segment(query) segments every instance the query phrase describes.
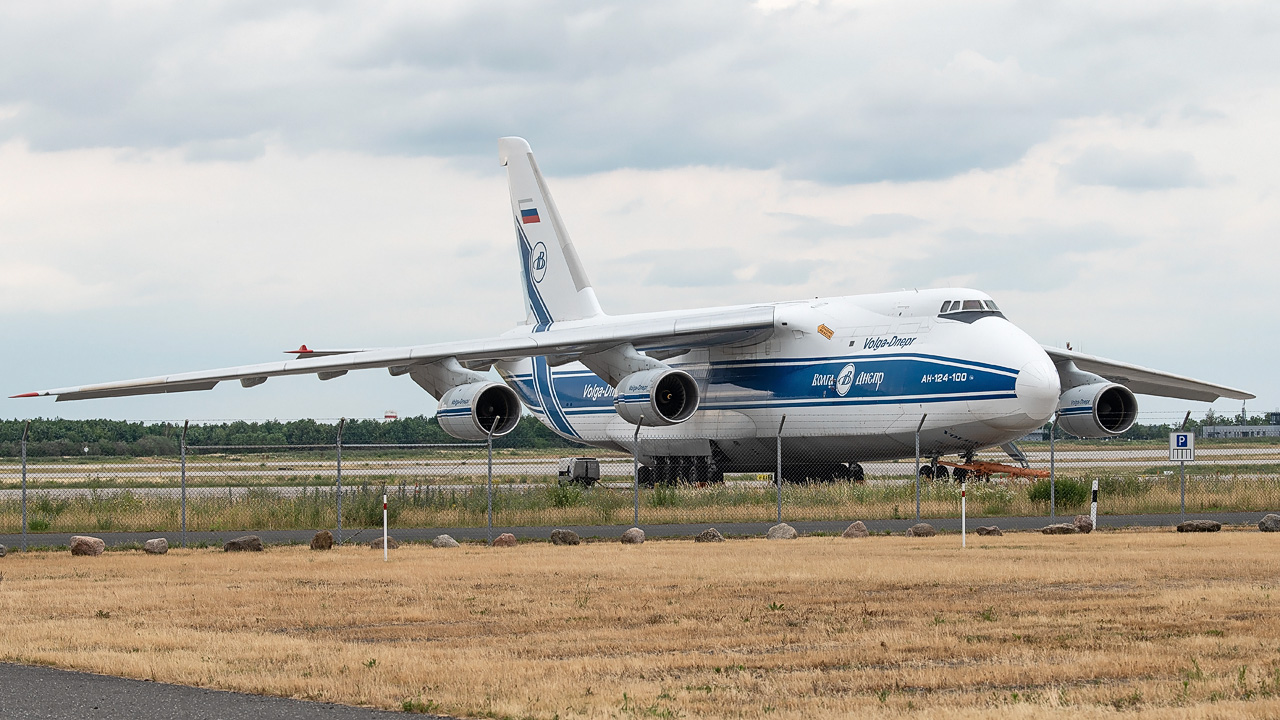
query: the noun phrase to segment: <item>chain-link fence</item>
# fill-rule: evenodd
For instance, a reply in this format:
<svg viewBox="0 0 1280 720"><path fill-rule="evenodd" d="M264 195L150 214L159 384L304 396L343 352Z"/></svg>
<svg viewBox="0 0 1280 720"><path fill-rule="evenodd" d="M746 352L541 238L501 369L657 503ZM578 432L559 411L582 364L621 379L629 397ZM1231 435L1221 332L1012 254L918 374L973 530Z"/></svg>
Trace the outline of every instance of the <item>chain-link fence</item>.
<svg viewBox="0 0 1280 720"><path fill-rule="evenodd" d="M641 466L632 455L584 450L494 449L484 443L378 445L342 444L339 433L332 444L279 446L256 445L196 446L182 442L174 456L45 458L22 457L0 461L0 534L24 533L24 540L50 533L186 532L332 529L340 538L381 525L384 493L391 528L518 528L523 527L794 522L960 517L963 478L969 517L1041 517L1087 513L1096 482L1099 516L1273 511L1280 507L1280 440L1263 427L1246 431L1197 430L1195 461L1170 461L1168 432L1185 418L1145 416L1146 437L1083 441L1049 431L1001 448L933 454L965 440L943 420L864 445L818 441L811 430L754 438L751 451L735 455L714 442L712 455L666 455L658 432L638 435Z"/></svg>

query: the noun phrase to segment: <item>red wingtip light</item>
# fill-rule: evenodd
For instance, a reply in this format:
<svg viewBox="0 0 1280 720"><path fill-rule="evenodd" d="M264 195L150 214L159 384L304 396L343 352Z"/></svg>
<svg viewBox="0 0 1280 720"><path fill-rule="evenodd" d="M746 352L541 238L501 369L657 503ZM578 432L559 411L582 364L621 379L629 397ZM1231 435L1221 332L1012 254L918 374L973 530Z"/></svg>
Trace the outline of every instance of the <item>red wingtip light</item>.
<svg viewBox="0 0 1280 720"><path fill-rule="evenodd" d="M293 351L286 351L286 354L306 354L314 352L308 348L304 343L299 348Z"/></svg>
<svg viewBox="0 0 1280 720"><path fill-rule="evenodd" d="M10 399L22 398L31 397L37 397L41 394L37 392L30 392L28 393L20 394L18 395L10 396Z"/></svg>

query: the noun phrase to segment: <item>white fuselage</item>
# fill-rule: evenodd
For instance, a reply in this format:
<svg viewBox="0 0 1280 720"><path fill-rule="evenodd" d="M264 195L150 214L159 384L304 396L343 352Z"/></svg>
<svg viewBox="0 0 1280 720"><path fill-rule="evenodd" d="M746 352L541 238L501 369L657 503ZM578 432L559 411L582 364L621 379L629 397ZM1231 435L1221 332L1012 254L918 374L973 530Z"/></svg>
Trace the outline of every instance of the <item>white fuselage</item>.
<svg viewBox="0 0 1280 720"><path fill-rule="evenodd" d="M638 452L643 462L665 455L711 455L713 442L724 470L738 471L768 470L776 460L774 444L780 428L791 462L852 462L913 456L917 427L923 456L963 453L1012 441L1047 422L1056 408L1060 392L1058 372L1043 348L989 305L978 311L940 313L949 301L989 302L987 294L966 289L933 289L776 303L773 333L744 345L701 347L665 361L695 377L701 394L700 407L690 420L677 425L641 428ZM620 418L613 407L614 389L578 362L552 367L544 357L498 364L499 372L536 417L561 436L602 448L635 452L635 426ZM619 318L598 318L581 323L606 324ZM681 313L654 313L653 318Z"/></svg>

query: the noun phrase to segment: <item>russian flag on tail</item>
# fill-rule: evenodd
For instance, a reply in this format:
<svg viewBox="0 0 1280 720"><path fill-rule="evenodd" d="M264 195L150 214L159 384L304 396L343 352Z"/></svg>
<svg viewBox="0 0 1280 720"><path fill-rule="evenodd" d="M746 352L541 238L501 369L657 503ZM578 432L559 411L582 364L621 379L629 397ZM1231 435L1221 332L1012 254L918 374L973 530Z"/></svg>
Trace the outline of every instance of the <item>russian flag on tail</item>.
<svg viewBox="0 0 1280 720"><path fill-rule="evenodd" d="M530 199L519 201L521 221L524 224L539 223L540 219L537 208L531 206L525 208L526 204L530 204L534 201Z"/></svg>

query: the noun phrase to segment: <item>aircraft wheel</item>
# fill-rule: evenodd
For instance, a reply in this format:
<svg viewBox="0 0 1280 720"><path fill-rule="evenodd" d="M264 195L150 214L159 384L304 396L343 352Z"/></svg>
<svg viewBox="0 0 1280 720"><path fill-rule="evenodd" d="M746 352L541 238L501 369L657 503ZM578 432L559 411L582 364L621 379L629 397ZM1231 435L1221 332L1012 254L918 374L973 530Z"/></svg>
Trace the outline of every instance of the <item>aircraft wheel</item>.
<svg viewBox="0 0 1280 720"><path fill-rule="evenodd" d="M860 464L856 463L851 463L849 467L849 480L855 484L864 484L866 483L864 470Z"/></svg>
<svg viewBox="0 0 1280 720"><path fill-rule="evenodd" d="M950 474L947 466L940 465L933 469L935 479L943 480L948 479Z"/></svg>
<svg viewBox="0 0 1280 720"><path fill-rule="evenodd" d="M648 466L641 466L638 470L638 482L640 486L648 488L654 488L656 483L654 469Z"/></svg>
<svg viewBox="0 0 1280 720"><path fill-rule="evenodd" d="M969 474L969 470L962 468L955 468L952 474L954 479L957 483L964 482L967 478Z"/></svg>
<svg viewBox="0 0 1280 720"><path fill-rule="evenodd" d="M920 466L919 477L922 479L933 479L933 468L927 465Z"/></svg>

